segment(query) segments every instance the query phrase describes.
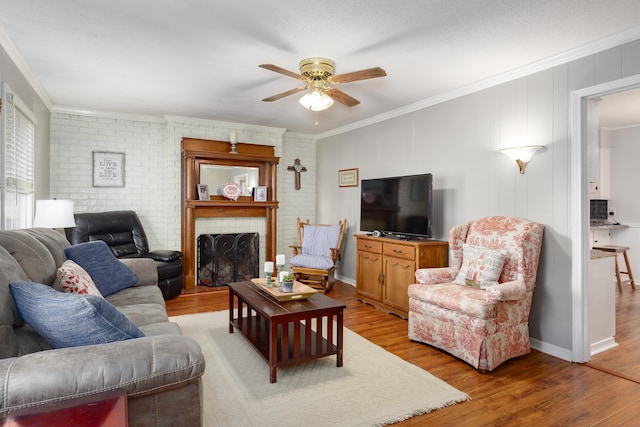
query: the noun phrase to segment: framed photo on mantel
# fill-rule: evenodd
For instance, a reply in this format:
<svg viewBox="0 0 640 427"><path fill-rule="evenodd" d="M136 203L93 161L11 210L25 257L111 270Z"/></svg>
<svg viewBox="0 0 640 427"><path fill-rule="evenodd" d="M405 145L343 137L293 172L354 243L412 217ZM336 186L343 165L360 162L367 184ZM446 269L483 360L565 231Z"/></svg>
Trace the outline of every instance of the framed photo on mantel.
<svg viewBox="0 0 640 427"><path fill-rule="evenodd" d="M117 152L109 152L93 151L93 187L125 187L125 153Z"/></svg>
<svg viewBox="0 0 640 427"><path fill-rule="evenodd" d="M267 187L265 186L256 186L254 189L254 201L259 201L263 202L267 200Z"/></svg>

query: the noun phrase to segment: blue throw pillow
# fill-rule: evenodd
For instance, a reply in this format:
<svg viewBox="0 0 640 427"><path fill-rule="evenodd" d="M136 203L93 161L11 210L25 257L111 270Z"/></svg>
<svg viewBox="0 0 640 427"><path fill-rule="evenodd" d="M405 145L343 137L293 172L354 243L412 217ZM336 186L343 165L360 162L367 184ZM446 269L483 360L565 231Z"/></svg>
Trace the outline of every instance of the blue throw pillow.
<svg viewBox="0 0 640 427"><path fill-rule="evenodd" d="M65 253L68 259L73 261L84 269L89 275L102 295L105 297L132 286L139 281L139 277L115 257L105 242L101 241L93 241L78 244L65 248Z"/></svg>
<svg viewBox="0 0 640 427"><path fill-rule="evenodd" d="M59 292L48 286L42 284L27 282L11 282L10 286L19 314L32 328L54 348L72 347L106 343L144 337L144 333L123 314L107 301L101 297L93 295L74 294Z"/></svg>

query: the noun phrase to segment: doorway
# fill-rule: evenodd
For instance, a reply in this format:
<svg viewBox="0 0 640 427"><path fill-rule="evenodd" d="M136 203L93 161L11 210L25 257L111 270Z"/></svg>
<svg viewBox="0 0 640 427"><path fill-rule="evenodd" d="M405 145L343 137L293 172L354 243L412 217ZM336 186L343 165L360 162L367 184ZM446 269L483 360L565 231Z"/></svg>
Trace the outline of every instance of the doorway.
<svg viewBox="0 0 640 427"><path fill-rule="evenodd" d="M574 297L572 305L572 328L573 334L572 357L575 362L586 362L590 360L589 319L588 283L589 243L589 208L587 154L587 100L629 90L640 87L640 74L627 78L571 92L571 121L572 181L572 218L574 219L571 230L572 241L572 293Z"/></svg>

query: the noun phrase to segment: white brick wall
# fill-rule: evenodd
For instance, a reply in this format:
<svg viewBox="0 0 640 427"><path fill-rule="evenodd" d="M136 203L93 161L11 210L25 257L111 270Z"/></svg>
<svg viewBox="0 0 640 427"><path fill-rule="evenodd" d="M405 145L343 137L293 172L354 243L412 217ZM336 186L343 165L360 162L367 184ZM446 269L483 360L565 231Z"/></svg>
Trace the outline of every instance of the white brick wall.
<svg viewBox="0 0 640 427"><path fill-rule="evenodd" d="M305 135L287 133L284 137L284 148L278 171L281 176L278 185L278 196L280 203L280 208L278 214L278 243L279 253L283 253L289 258L294 254L288 245L297 245L296 217L302 220L310 219L313 224L316 220L316 150L315 143L309 141ZM287 166L292 166L298 157L302 166L306 167L307 171L301 173L301 187L299 191L295 190L295 173L287 170Z"/></svg>
<svg viewBox="0 0 640 427"><path fill-rule="evenodd" d="M53 112L51 118L51 184L50 197L74 200L75 212L96 212L125 209L137 211L149 239L151 249L181 249L181 141L183 137L228 140L231 130L237 133L239 142L274 146L276 155L281 158L278 168L278 198L280 202L277 226L277 241L278 253L285 253L289 258L292 253L288 246L296 242L295 217L315 219L316 159L315 141L308 135L283 133L282 129L170 116L159 118L107 113L85 115L66 112ZM125 152L125 186L120 188L92 187L92 155L93 151ZM308 171L301 174L301 191L294 189L294 173L287 171L287 166L293 165L295 158L299 158ZM229 226L232 230L225 231L216 226L205 225L202 232L218 233L223 232L256 231L263 233L260 229L239 230L235 224ZM264 238L261 233L261 261L264 261Z"/></svg>

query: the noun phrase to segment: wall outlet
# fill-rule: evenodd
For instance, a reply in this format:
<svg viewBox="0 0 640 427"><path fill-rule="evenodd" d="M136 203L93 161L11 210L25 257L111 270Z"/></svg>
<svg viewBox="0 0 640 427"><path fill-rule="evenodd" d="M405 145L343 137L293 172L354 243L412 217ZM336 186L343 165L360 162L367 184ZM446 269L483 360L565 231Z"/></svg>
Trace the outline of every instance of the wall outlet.
<svg viewBox="0 0 640 427"><path fill-rule="evenodd" d="M609 213L608 211L609 216L615 216L616 214L616 208L612 207L611 207L608 209Z"/></svg>

